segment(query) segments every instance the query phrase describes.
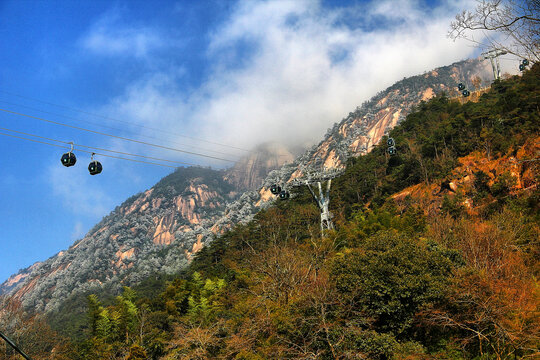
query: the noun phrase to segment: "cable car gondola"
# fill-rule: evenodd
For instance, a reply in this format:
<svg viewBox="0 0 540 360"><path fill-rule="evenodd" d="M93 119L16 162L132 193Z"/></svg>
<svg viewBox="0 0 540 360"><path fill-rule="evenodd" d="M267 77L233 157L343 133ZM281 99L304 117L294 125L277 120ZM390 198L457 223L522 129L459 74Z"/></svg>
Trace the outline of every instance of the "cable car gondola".
<svg viewBox="0 0 540 360"><path fill-rule="evenodd" d="M64 153L61 158L61 163L65 166L67 167L74 166L76 162L76 157L74 153L73 152L73 142L70 142L71 148L69 152L68 153Z"/></svg>
<svg viewBox="0 0 540 360"><path fill-rule="evenodd" d="M93 160L94 153L92 153L91 160L90 164L89 164L88 168L90 175L94 175L98 174L102 172L102 167L101 163L95 160Z"/></svg>
<svg viewBox="0 0 540 360"><path fill-rule="evenodd" d="M290 194L286 191L284 190L279 193L279 197L281 200L285 200L289 198L290 196Z"/></svg>
<svg viewBox="0 0 540 360"><path fill-rule="evenodd" d="M388 138L387 143L388 146L391 147L395 145L395 142L393 138Z"/></svg>
<svg viewBox="0 0 540 360"><path fill-rule="evenodd" d="M458 86L458 90L461 91L465 90L465 85L463 83L459 83Z"/></svg>
<svg viewBox="0 0 540 360"><path fill-rule="evenodd" d="M462 95L464 96L462 97L466 97L470 96L470 91L468 90L463 90Z"/></svg>
<svg viewBox="0 0 540 360"><path fill-rule="evenodd" d="M276 195L280 194L281 190L281 187L279 185L275 184L273 184L270 188L270 190L272 194Z"/></svg>
<svg viewBox="0 0 540 360"><path fill-rule="evenodd" d="M397 152L395 147L393 146L392 146L388 148L388 151L389 155L395 155Z"/></svg>
<svg viewBox="0 0 540 360"><path fill-rule="evenodd" d="M522 65L527 66L529 65L529 61L527 59L523 59L522 61Z"/></svg>
<svg viewBox="0 0 540 360"><path fill-rule="evenodd" d="M524 64L520 64L519 66L519 70L522 71L523 71L527 68L526 67Z"/></svg>

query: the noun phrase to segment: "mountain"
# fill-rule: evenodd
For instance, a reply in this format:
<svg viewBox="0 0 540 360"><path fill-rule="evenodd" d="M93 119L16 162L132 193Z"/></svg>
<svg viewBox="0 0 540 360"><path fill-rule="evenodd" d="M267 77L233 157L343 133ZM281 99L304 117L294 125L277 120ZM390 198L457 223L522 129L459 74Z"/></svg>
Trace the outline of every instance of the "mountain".
<svg viewBox="0 0 540 360"><path fill-rule="evenodd" d="M259 213L250 223L235 228L200 251L184 276L169 283L154 301L159 302L156 313L165 312L171 316L172 334L164 332L163 354L151 351L161 339L148 337L147 353L150 357L284 359L300 358L335 359L501 359L538 357L540 325L538 282L540 259L540 190L540 114L538 110L540 64L536 64L522 75L498 82L476 102L460 103L443 95L421 104L387 135L395 140L397 153L390 157L384 140L365 156L348 158L345 171L332 182L330 209L335 213L336 229L321 237L318 232L319 214L305 186L294 189L290 201L281 201ZM114 337L104 334L101 341L112 346ZM111 312L120 307L114 304L106 308Z"/></svg>
<svg viewBox="0 0 540 360"><path fill-rule="evenodd" d="M423 102L431 98L437 94L444 93L452 97L461 98L461 94L456 90L459 83L469 84L474 83L478 84L478 92L484 91L492 81L492 73L489 64L479 59L470 59L435 69L426 73L401 80L385 90L380 92L357 108L346 117L329 129L321 142L307 151L292 163L270 173L258 195L263 202L271 198L269 187L274 183L288 184L309 173L315 175L326 170L344 168L346 159L368 153L393 127L405 119L408 114ZM472 99L477 100L478 96L473 93Z"/></svg>
<svg viewBox="0 0 540 360"><path fill-rule="evenodd" d="M252 151L232 168L226 171L199 167L180 168L161 180L149 190L129 198L68 249L59 253L43 262L39 262L11 277L1 285L0 291L21 300L25 306L46 312L58 309L63 300L74 292L85 293L106 286L121 288L122 284L135 284L155 272L171 274L186 266L192 254L200 250L204 243L213 237L212 227L225 211L228 204L239 197L243 191L261 182L267 172L282 165L293 157L284 146L276 144L265 144ZM250 180L242 183L243 178Z"/></svg>
<svg viewBox="0 0 540 360"><path fill-rule="evenodd" d="M471 83L476 76L488 85L491 74L487 63L478 60L467 60L399 81L360 106L328 131L321 142L293 160L293 155L283 147L275 144L263 145L240 161L231 169L223 171L195 167L179 169L163 179L150 189L127 200L69 248L12 276L0 286L0 292L21 300L24 306L40 312L53 312L59 310L66 298L106 290L112 294L118 293L123 285L134 285L155 273L173 274L184 268L195 253L221 233L240 223L246 223L262 208L268 207L275 198L268 190L272 183L280 183L287 189L292 180L300 178L309 171L314 173L333 168L342 168L349 157L369 152L389 130L401 121L416 106L440 92L452 94L458 82Z"/></svg>
<svg viewBox="0 0 540 360"><path fill-rule="evenodd" d="M249 155L244 157L235 164L231 169L227 170L227 174L225 175L224 179L239 189L250 190L254 190L258 188L270 170L276 169L285 163L291 163L295 157L284 145L274 142L260 145L253 150Z"/></svg>
<svg viewBox="0 0 540 360"><path fill-rule="evenodd" d="M38 316L26 321L16 310L0 311L0 323L16 323L17 332L39 358L56 357L75 360L138 359L425 359L536 358L539 353L540 324L538 282L540 266L540 188L540 114L538 110L540 63L518 76L494 83L477 101L464 102L441 95L421 104L387 135L395 140L396 153L390 156L385 138L366 155L348 158L345 170L332 181L330 209L334 214L336 229L320 236L318 211L305 185L291 189L291 199L276 202L257 213L250 222L236 226L201 249L183 272L167 279L152 277L133 288L127 287L113 299L105 291L83 299L82 312L61 322L63 331L79 319L80 338L50 341L55 335L35 337ZM53 319L71 312L69 302ZM38 333L46 334L47 326L41 326Z"/></svg>

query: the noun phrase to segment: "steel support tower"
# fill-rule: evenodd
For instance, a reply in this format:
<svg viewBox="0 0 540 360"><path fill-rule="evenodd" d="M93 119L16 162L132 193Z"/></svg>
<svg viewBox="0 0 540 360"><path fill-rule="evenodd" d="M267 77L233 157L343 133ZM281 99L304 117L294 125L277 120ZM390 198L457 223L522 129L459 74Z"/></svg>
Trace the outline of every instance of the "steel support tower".
<svg viewBox="0 0 540 360"><path fill-rule="evenodd" d="M340 175L344 172L344 169L326 169L316 170L306 165L301 168L302 178L297 178L289 182L289 186L307 186L311 194L321 213L321 237L325 237L325 230L330 230L335 229L332 220L333 214L329 211L330 197L330 191L332 179ZM327 181L326 187L326 191L323 191L323 185L324 181ZM318 190L318 196L314 189L315 183Z"/></svg>
<svg viewBox="0 0 540 360"><path fill-rule="evenodd" d="M484 55L484 59L489 59L491 63L494 76L494 80L499 80L500 78L500 66L498 58L499 56L507 54L507 52L503 50L495 49L481 54Z"/></svg>
<svg viewBox="0 0 540 360"><path fill-rule="evenodd" d="M321 181L317 181L317 185L319 193L319 196L316 195L309 182L307 180L305 183L313 197L319 208L321 212L321 235L323 238L326 230L330 230L334 229L332 221L332 215L329 210L330 196L331 179L329 179L327 183L326 192L323 192L322 188Z"/></svg>

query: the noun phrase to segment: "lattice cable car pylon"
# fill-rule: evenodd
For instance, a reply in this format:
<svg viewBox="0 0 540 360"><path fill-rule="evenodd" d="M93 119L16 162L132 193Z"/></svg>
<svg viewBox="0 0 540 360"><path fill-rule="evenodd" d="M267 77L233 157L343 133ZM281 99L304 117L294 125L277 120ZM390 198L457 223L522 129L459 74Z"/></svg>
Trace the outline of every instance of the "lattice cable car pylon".
<svg viewBox="0 0 540 360"><path fill-rule="evenodd" d="M326 192L323 192L321 182L317 180L317 185L319 192L319 196L316 195L311 186L309 182L306 179L305 183L319 208L321 212L321 221L320 225L321 229L321 237L325 237L325 230L333 230L334 226L332 220L333 214L329 211L330 195L330 191L331 183L332 179L328 179L327 183Z"/></svg>
<svg viewBox="0 0 540 360"><path fill-rule="evenodd" d="M333 214L329 211L330 197L330 191L332 179L342 174L345 169L331 169L319 171L312 170L310 171L307 164L300 169L304 179L298 178L288 183L291 186L307 186L315 202L319 208L321 213L321 221L320 225L321 231L321 237L325 237L325 232L328 230L334 230L334 225L332 221ZM327 180L326 191L322 190L322 183ZM313 184L317 184L318 194L320 195L317 195L313 188ZM322 160L320 166L324 166Z"/></svg>
<svg viewBox="0 0 540 360"><path fill-rule="evenodd" d="M501 74L499 61L498 57L506 54L508 53L504 50L498 49L494 49L483 53L481 54L484 55L484 59L489 59L491 63L494 77L494 80L499 80Z"/></svg>

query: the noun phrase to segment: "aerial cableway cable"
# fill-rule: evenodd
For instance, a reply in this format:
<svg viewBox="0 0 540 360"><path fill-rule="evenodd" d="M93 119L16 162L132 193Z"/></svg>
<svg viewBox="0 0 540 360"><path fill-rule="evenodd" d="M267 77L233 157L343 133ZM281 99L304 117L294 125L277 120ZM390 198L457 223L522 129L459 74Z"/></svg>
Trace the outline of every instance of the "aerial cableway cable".
<svg viewBox="0 0 540 360"><path fill-rule="evenodd" d="M155 165L172 168L177 168L177 166L168 165L164 164L133 159L115 156L107 154L92 152L94 151L89 151L78 149L78 151L90 154L93 154L117 159L130 161L140 163ZM0 132L0 135L29 141L38 143L57 147L66 149L66 146L57 144L50 143L43 141L27 138L20 136ZM191 164L186 164L189 165Z"/></svg>
<svg viewBox="0 0 540 360"><path fill-rule="evenodd" d="M250 151L250 150L230 145L220 143L203 139L192 137L180 134L171 133L167 131L138 124L101 115L70 107L40 100L33 98L12 93L0 89L0 93L2 93L21 98L43 103L45 104L63 108L88 115L118 122L135 126L171 135L174 135L190 139L192 140L204 142L224 147L226 147L244 151Z"/></svg>
<svg viewBox="0 0 540 360"><path fill-rule="evenodd" d="M111 153L129 156L170 163L174 163L182 165L195 166L201 166L201 164L192 163L181 161L171 160L136 154L96 147L84 145L66 141L51 138L43 136L20 131L2 127L0 127L1 130L46 140L68 145L72 144L76 147L96 150ZM44 144L65 148L64 146L60 145L37 141L0 132L0 135L9 136L15 138L32 141ZM135 160L117 157L101 153L97 153L78 149L78 151L89 153L94 153L97 155L101 155L124 160ZM234 173L248 175L249 173L245 171L234 170L234 167L226 170L229 173ZM147 164L162 165L150 162L142 162ZM259 167L254 167L254 169L259 169Z"/></svg>
<svg viewBox="0 0 540 360"><path fill-rule="evenodd" d="M136 134L135 132L124 129L120 129L99 123L80 119L69 116L64 115L42 110L24 105L1 100L0 99L0 103L2 103L14 106L21 107L31 110L40 112L46 114L76 121L105 128L116 131L125 131L129 132L138 136L156 140L164 140L157 137L144 134ZM241 155L232 154L203 148L189 144L184 144L174 143L175 145L180 146L188 146L200 149L207 152L228 156L238 157ZM168 135L176 135L173 133L167 132ZM133 125L138 125L136 124L130 124Z"/></svg>
<svg viewBox="0 0 540 360"><path fill-rule="evenodd" d="M235 160L227 159L208 155L169 147L160 145L137 140L128 138L105 133L76 126L62 123L34 116L5 109L0 108L0 111L16 115L30 118L62 126L73 128L79 130L119 139L132 142L167 150L179 152L197 156L219 160L229 162L236 162Z"/></svg>
<svg viewBox="0 0 540 360"><path fill-rule="evenodd" d="M158 158L142 155L134 154L112 150L76 144L72 144L78 147L77 151L83 152L85 153L98 155L121 160L125 160L140 163L160 166L177 169L179 167L155 162L145 161L116 156L108 154L84 150L80 149L80 147L124 155L143 158L153 160L192 166L202 166L199 164L189 163ZM58 147L64 149L69 148L66 146L52 143L28 138L7 133L0 131L0 135L33 142ZM57 142L68 145L70 142L54 139L32 134L0 127L0 130L13 132L46 140ZM222 169L221 171L238 173L247 175L247 172L242 171Z"/></svg>
<svg viewBox="0 0 540 360"><path fill-rule="evenodd" d="M5 335L1 332L0 333L0 337L8 344L13 348L22 356L27 360L32 360L29 356L22 351L18 346Z"/></svg>
<svg viewBox="0 0 540 360"><path fill-rule="evenodd" d="M103 151L117 154L130 156L165 162L181 164L183 165L198 166L199 164L170 160L142 155L135 154L113 150L106 149L97 147L88 146L80 144L73 143L74 146L101 151ZM68 145L72 143L64 141L33 134L1 127L0 126L0 130L11 132L33 137L65 144Z"/></svg>

